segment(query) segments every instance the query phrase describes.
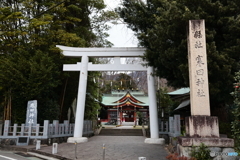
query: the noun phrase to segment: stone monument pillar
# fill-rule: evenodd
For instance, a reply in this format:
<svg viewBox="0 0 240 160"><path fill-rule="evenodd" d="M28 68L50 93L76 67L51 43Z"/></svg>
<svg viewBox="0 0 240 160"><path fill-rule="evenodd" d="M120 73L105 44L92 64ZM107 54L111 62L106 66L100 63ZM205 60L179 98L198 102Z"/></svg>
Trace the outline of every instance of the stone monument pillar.
<svg viewBox="0 0 240 160"><path fill-rule="evenodd" d="M37 100L31 100L29 101L28 102L27 107L26 120L25 125L28 126L31 124L32 126L36 126L37 124Z"/></svg>
<svg viewBox="0 0 240 160"><path fill-rule="evenodd" d="M205 33L204 21L202 20L193 20L195 21L190 21L189 26L188 48L189 48L188 60L189 62L189 73L190 87L191 91L190 91L191 111L191 115L201 115L210 116L209 92L208 85L208 76L207 61Z"/></svg>
<svg viewBox="0 0 240 160"><path fill-rule="evenodd" d="M207 59L206 48L205 27L204 20L193 20L189 22L189 28L188 45L189 51L188 55L189 67L189 73L190 91L191 117L187 117L186 122L186 134L190 136L199 137L219 137L218 118L216 117L209 117L210 115L209 91L208 86L208 78Z"/></svg>
<svg viewBox="0 0 240 160"><path fill-rule="evenodd" d="M208 83L208 78L207 59L206 48L205 25L204 20L190 20L189 23L188 48L189 75L190 85L190 91L191 113L191 117L186 117L185 121L186 131L186 137L179 137L178 141L179 141L178 151L180 151L180 155L184 155L181 152L184 147L194 146L198 146L203 142L206 146L213 147L234 147L234 143L233 139L225 138L220 138L219 133L218 118L214 116L210 116L209 90Z"/></svg>

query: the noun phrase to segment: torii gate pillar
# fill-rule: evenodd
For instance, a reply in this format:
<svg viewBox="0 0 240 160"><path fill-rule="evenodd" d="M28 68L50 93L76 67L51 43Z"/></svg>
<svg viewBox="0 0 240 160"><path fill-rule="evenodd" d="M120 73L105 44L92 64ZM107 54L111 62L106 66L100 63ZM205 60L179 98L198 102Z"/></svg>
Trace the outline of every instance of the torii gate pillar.
<svg viewBox="0 0 240 160"><path fill-rule="evenodd" d="M152 67L145 67L140 64L120 64L120 57L136 57L143 56L145 49L137 48L81 48L61 46L57 45L63 52L64 57L65 56L78 57L82 57L81 63L64 65L63 68L64 71L80 71L80 77L78 90L77 105L76 115L75 122L74 137L68 138L68 143L81 143L89 141L86 137L82 137L83 135L84 114L85 110L85 103L86 95L87 81L88 71L146 71L147 69L148 81L149 105L150 122L150 126L151 138L145 139L145 143L158 144L164 144L165 142L164 138L159 138L158 118L157 113L157 109L156 96L154 84L153 69ZM114 57L114 64L93 64L88 62L88 57Z"/></svg>
<svg viewBox="0 0 240 160"><path fill-rule="evenodd" d="M85 111L85 107L86 91L87 86L88 68L88 56L82 56L82 62L81 69L80 73L78 90L77 103L76 115L75 120L74 137L69 137L67 141L69 143L81 143L86 142L89 140L85 137L82 137L83 133L84 115Z"/></svg>
<svg viewBox="0 0 240 160"><path fill-rule="evenodd" d="M150 127L150 137L152 138L147 138L145 139L145 143L158 144L165 144L165 140L163 138L159 138L159 131L158 118L157 105L156 98L156 94L154 84L154 77L152 76L153 74L153 67L148 67L147 70L147 75L148 87L149 103Z"/></svg>

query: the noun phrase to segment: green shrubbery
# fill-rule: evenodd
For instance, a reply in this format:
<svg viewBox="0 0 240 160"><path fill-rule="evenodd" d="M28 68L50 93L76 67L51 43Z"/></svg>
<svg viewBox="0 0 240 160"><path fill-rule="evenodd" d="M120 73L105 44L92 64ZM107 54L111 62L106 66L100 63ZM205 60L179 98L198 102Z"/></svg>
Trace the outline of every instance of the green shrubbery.
<svg viewBox="0 0 240 160"><path fill-rule="evenodd" d="M203 143L200 144L202 145L195 147L197 146L193 146L191 152L191 154L190 155L198 160L211 160L210 151L207 146Z"/></svg>
<svg viewBox="0 0 240 160"><path fill-rule="evenodd" d="M210 160L212 159L210 155L210 151L207 146L203 143L202 142L200 146L193 146L190 154L191 157L180 156L176 153L173 153L167 156L166 159L171 160Z"/></svg>

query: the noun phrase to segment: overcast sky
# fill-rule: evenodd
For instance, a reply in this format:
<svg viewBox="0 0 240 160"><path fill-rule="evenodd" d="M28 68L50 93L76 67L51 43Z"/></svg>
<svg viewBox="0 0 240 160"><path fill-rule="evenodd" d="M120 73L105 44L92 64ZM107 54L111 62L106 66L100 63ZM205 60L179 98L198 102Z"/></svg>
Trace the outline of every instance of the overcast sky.
<svg viewBox="0 0 240 160"><path fill-rule="evenodd" d="M137 47L138 41L136 37L134 36L134 32L130 29L127 28L125 24L120 24L116 25L111 25L112 28L108 31L109 35L109 37L107 39L115 45L112 47ZM104 0L105 4L107 5L107 9L109 10L113 10L119 5L121 0Z"/></svg>

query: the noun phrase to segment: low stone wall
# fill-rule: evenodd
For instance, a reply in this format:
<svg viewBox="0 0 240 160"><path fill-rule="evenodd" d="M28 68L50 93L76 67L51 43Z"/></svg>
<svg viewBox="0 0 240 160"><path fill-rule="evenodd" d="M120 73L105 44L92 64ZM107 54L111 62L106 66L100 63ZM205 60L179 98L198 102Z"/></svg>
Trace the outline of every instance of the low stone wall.
<svg viewBox="0 0 240 160"><path fill-rule="evenodd" d="M222 147L217 147L209 146L210 154L213 160L240 160L240 155L237 156L233 154L232 156L227 155L227 153L234 153L235 151L233 147L226 147L228 146ZM177 137L169 137L169 143L167 147L169 152L172 153L178 153L179 156L191 157L190 156L192 148L192 146L182 146L179 142ZM226 138L225 136L223 139Z"/></svg>
<svg viewBox="0 0 240 160"><path fill-rule="evenodd" d="M52 145L52 143L62 143L67 142L68 137L57 137L57 138L41 139L41 144ZM17 138L12 138L10 139L0 139L0 145L3 146L13 146L17 144ZM36 145L38 139L29 139L29 141L28 145Z"/></svg>
<svg viewBox="0 0 240 160"><path fill-rule="evenodd" d="M0 139L0 145L4 146L15 145L16 145L17 139L15 138L13 139Z"/></svg>
<svg viewBox="0 0 240 160"><path fill-rule="evenodd" d="M52 145L54 143L63 143L67 142L68 137L56 137L56 138L40 139L29 139L29 143L27 144L32 145L36 145L37 141L37 140L41 140L41 144ZM17 138L10 138L8 139L0 139L0 145L3 146L13 146L17 144ZM90 133L88 134L84 134L83 137L90 137L94 136L94 133Z"/></svg>

